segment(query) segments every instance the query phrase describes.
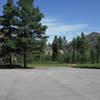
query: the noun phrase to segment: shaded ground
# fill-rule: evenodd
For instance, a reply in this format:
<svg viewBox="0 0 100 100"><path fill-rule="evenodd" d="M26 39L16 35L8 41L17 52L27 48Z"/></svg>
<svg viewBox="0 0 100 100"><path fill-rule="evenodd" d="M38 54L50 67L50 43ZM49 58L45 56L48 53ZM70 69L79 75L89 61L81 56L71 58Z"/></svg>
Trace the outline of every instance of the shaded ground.
<svg viewBox="0 0 100 100"><path fill-rule="evenodd" d="M34 69L34 67L30 67L24 68L23 66L19 65L0 65L0 69Z"/></svg>
<svg viewBox="0 0 100 100"><path fill-rule="evenodd" d="M26 69L6 69L4 70L0 69L0 100L100 100L100 70L92 69L88 69L62 68L61 67L57 68L53 67L55 68L47 68L41 69L41 68L25 70Z"/></svg>

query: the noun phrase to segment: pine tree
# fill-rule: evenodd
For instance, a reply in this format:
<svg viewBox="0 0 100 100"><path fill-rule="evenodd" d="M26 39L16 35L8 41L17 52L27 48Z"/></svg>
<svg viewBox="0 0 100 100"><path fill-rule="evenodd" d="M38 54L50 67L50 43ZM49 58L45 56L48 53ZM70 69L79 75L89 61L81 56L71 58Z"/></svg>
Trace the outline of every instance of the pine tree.
<svg viewBox="0 0 100 100"><path fill-rule="evenodd" d="M62 41L63 41L62 44L63 45L63 49L66 49L67 44L67 40L65 36L63 36Z"/></svg>
<svg viewBox="0 0 100 100"><path fill-rule="evenodd" d="M17 4L18 4L19 10L17 13L18 13L16 24L17 26L18 33L17 46L23 56L24 66L25 67L27 67L27 52L32 51L33 51L33 48L36 47L35 44L38 39L41 39L42 35L43 34L44 34L47 27L48 26L43 26L41 23L41 21L44 16L40 11L39 8L35 8L33 4L34 2L34 0L19 0ZM39 45L38 43L37 46Z"/></svg>
<svg viewBox="0 0 100 100"><path fill-rule="evenodd" d="M81 38L78 36L76 39L76 62L79 63L80 61L80 50L81 42Z"/></svg>
<svg viewBox="0 0 100 100"><path fill-rule="evenodd" d="M84 33L82 31L81 36L81 40L80 51L81 57L80 61L83 63L85 63L87 60L87 54L88 46L88 42L85 37Z"/></svg>
<svg viewBox="0 0 100 100"><path fill-rule="evenodd" d="M55 61L59 61L61 64L61 62L65 62L66 61L65 58L64 54L66 51L67 42L66 37L60 37L62 36L59 37L55 36L52 44L52 51L53 49L52 60Z"/></svg>
<svg viewBox="0 0 100 100"><path fill-rule="evenodd" d="M87 61L87 54L89 46L88 41L85 37L84 33L82 32L80 37L77 37L76 41L76 45L77 55L77 62L82 63L86 63Z"/></svg>
<svg viewBox="0 0 100 100"><path fill-rule="evenodd" d="M58 49L59 51L58 46L58 40L57 36L55 36L53 41L52 48L53 52L52 55L52 60L55 61L57 60L58 54Z"/></svg>
<svg viewBox="0 0 100 100"><path fill-rule="evenodd" d="M76 48L77 43L76 45L76 39L74 38L73 37L72 44L73 51L72 56L72 62L75 63L76 63L76 51L77 53Z"/></svg>
<svg viewBox="0 0 100 100"><path fill-rule="evenodd" d="M63 40L61 36L58 38L58 46L59 50L62 50L63 48Z"/></svg>
<svg viewBox="0 0 100 100"><path fill-rule="evenodd" d="M14 38L15 30L15 29L13 25L14 24L12 24L15 19L14 17L15 15L15 7L13 3L13 0L7 0L7 3L3 6L4 10L3 9L3 14L4 15L0 16L0 21L1 29L0 29L2 33L2 35L0 39L2 44L1 47L1 55L0 53L1 57L7 57L8 60L9 58L9 64L12 64L12 53L13 53L15 49L15 43L14 42L15 38L14 40L15 36Z"/></svg>
<svg viewBox="0 0 100 100"><path fill-rule="evenodd" d="M96 47L95 46L96 49L96 62L99 63L100 61L100 37L97 38Z"/></svg>

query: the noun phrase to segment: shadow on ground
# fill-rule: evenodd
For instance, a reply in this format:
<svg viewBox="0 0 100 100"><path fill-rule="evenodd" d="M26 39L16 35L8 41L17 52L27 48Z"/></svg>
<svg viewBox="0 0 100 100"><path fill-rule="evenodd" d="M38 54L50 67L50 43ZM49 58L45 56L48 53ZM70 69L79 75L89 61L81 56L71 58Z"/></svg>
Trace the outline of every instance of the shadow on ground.
<svg viewBox="0 0 100 100"><path fill-rule="evenodd" d="M100 69L100 67L72 67L75 68L86 69Z"/></svg>
<svg viewBox="0 0 100 100"><path fill-rule="evenodd" d="M0 65L0 69L34 69L34 67L30 67L24 68L23 66L19 65Z"/></svg>

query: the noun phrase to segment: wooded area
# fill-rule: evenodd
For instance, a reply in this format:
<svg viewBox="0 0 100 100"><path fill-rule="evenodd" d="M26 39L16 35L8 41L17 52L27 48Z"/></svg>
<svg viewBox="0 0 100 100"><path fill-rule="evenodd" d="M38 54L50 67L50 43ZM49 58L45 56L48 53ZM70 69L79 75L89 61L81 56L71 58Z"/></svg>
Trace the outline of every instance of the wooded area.
<svg viewBox="0 0 100 100"><path fill-rule="evenodd" d="M49 37L45 35L45 34L47 27L46 25L42 25L41 21L44 17L44 15L40 12L39 8L35 7L34 2L34 0L19 0L16 4L16 6L13 2L13 0L7 0L6 4L3 7L3 13L1 17L0 15L0 60L1 64L8 64L12 65L14 63L24 63L24 67L27 67L27 62L30 63L31 63L34 61L56 61L60 63L74 63L72 64L79 63L100 63L100 36L98 36L96 37L96 41L92 40L94 41L94 44L91 45L90 41L88 39L84 34L82 31L81 36L76 37L78 38L72 38L74 39L70 42L67 41L66 36L62 37L55 36L55 37L52 44L47 44L47 40Z"/></svg>

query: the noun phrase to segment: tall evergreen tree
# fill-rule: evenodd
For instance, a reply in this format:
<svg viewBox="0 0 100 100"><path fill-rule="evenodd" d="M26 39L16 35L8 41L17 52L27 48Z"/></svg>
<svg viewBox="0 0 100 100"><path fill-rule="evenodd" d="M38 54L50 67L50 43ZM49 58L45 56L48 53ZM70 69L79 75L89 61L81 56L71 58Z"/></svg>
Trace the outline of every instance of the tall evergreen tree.
<svg viewBox="0 0 100 100"><path fill-rule="evenodd" d="M9 64L12 64L12 57L11 59L12 55L13 51L14 53L15 47L14 39L15 37L14 36L15 32L15 28L13 26L13 24L12 24L15 19L14 17L15 13L15 7L13 3L13 0L7 0L7 3L3 6L4 10L3 9L3 14L4 15L0 16L0 27L1 25L0 29L1 27L0 31L2 32L2 37L0 39L2 44L1 47L1 56L3 57L7 57L8 60L9 58Z"/></svg>
<svg viewBox="0 0 100 100"><path fill-rule="evenodd" d="M83 63L87 61L87 53L89 46L88 41L85 36L83 32L82 32L80 37L77 37L76 41L76 45L77 55L77 62L79 62Z"/></svg>
<svg viewBox="0 0 100 100"><path fill-rule="evenodd" d="M62 46L63 44L63 49L65 49L67 45L67 40L65 36L63 36L62 41L63 41Z"/></svg>
<svg viewBox="0 0 100 100"><path fill-rule="evenodd" d="M36 41L39 39L41 39L42 35L43 34L44 34L47 27L48 26L43 26L41 23L41 21L44 16L40 11L39 8L35 8L34 4L33 6L34 0L19 0L18 3L19 10L17 16L18 14L17 18L17 22L16 20L17 24L18 36L17 46L23 56L24 66L25 67L27 67L27 52L31 50L32 51Z"/></svg>
<svg viewBox="0 0 100 100"><path fill-rule="evenodd" d="M100 37L97 38L96 47L95 46L96 49L96 62L99 63L100 61Z"/></svg>
<svg viewBox="0 0 100 100"><path fill-rule="evenodd" d="M82 63L86 62L87 60L87 54L88 46L88 42L86 38L85 37L84 33L82 31L81 35L81 39L80 43L81 41L80 50L81 58L80 59Z"/></svg>
<svg viewBox="0 0 100 100"><path fill-rule="evenodd" d="M76 45L76 40L77 39L73 38L72 43L72 49L73 47L72 56L72 62L75 63L76 63L76 52L77 52L76 48L77 44Z"/></svg>
<svg viewBox="0 0 100 100"><path fill-rule="evenodd" d="M52 56L52 60L55 61L57 60L58 54L58 40L57 36L55 36L53 41L52 48L53 51Z"/></svg>
<svg viewBox="0 0 100 100"><path fill-rule="evenodd" d="M58 46L59 50L62 50L63 46L63 40L61 36L58 38Z"/></svg>

